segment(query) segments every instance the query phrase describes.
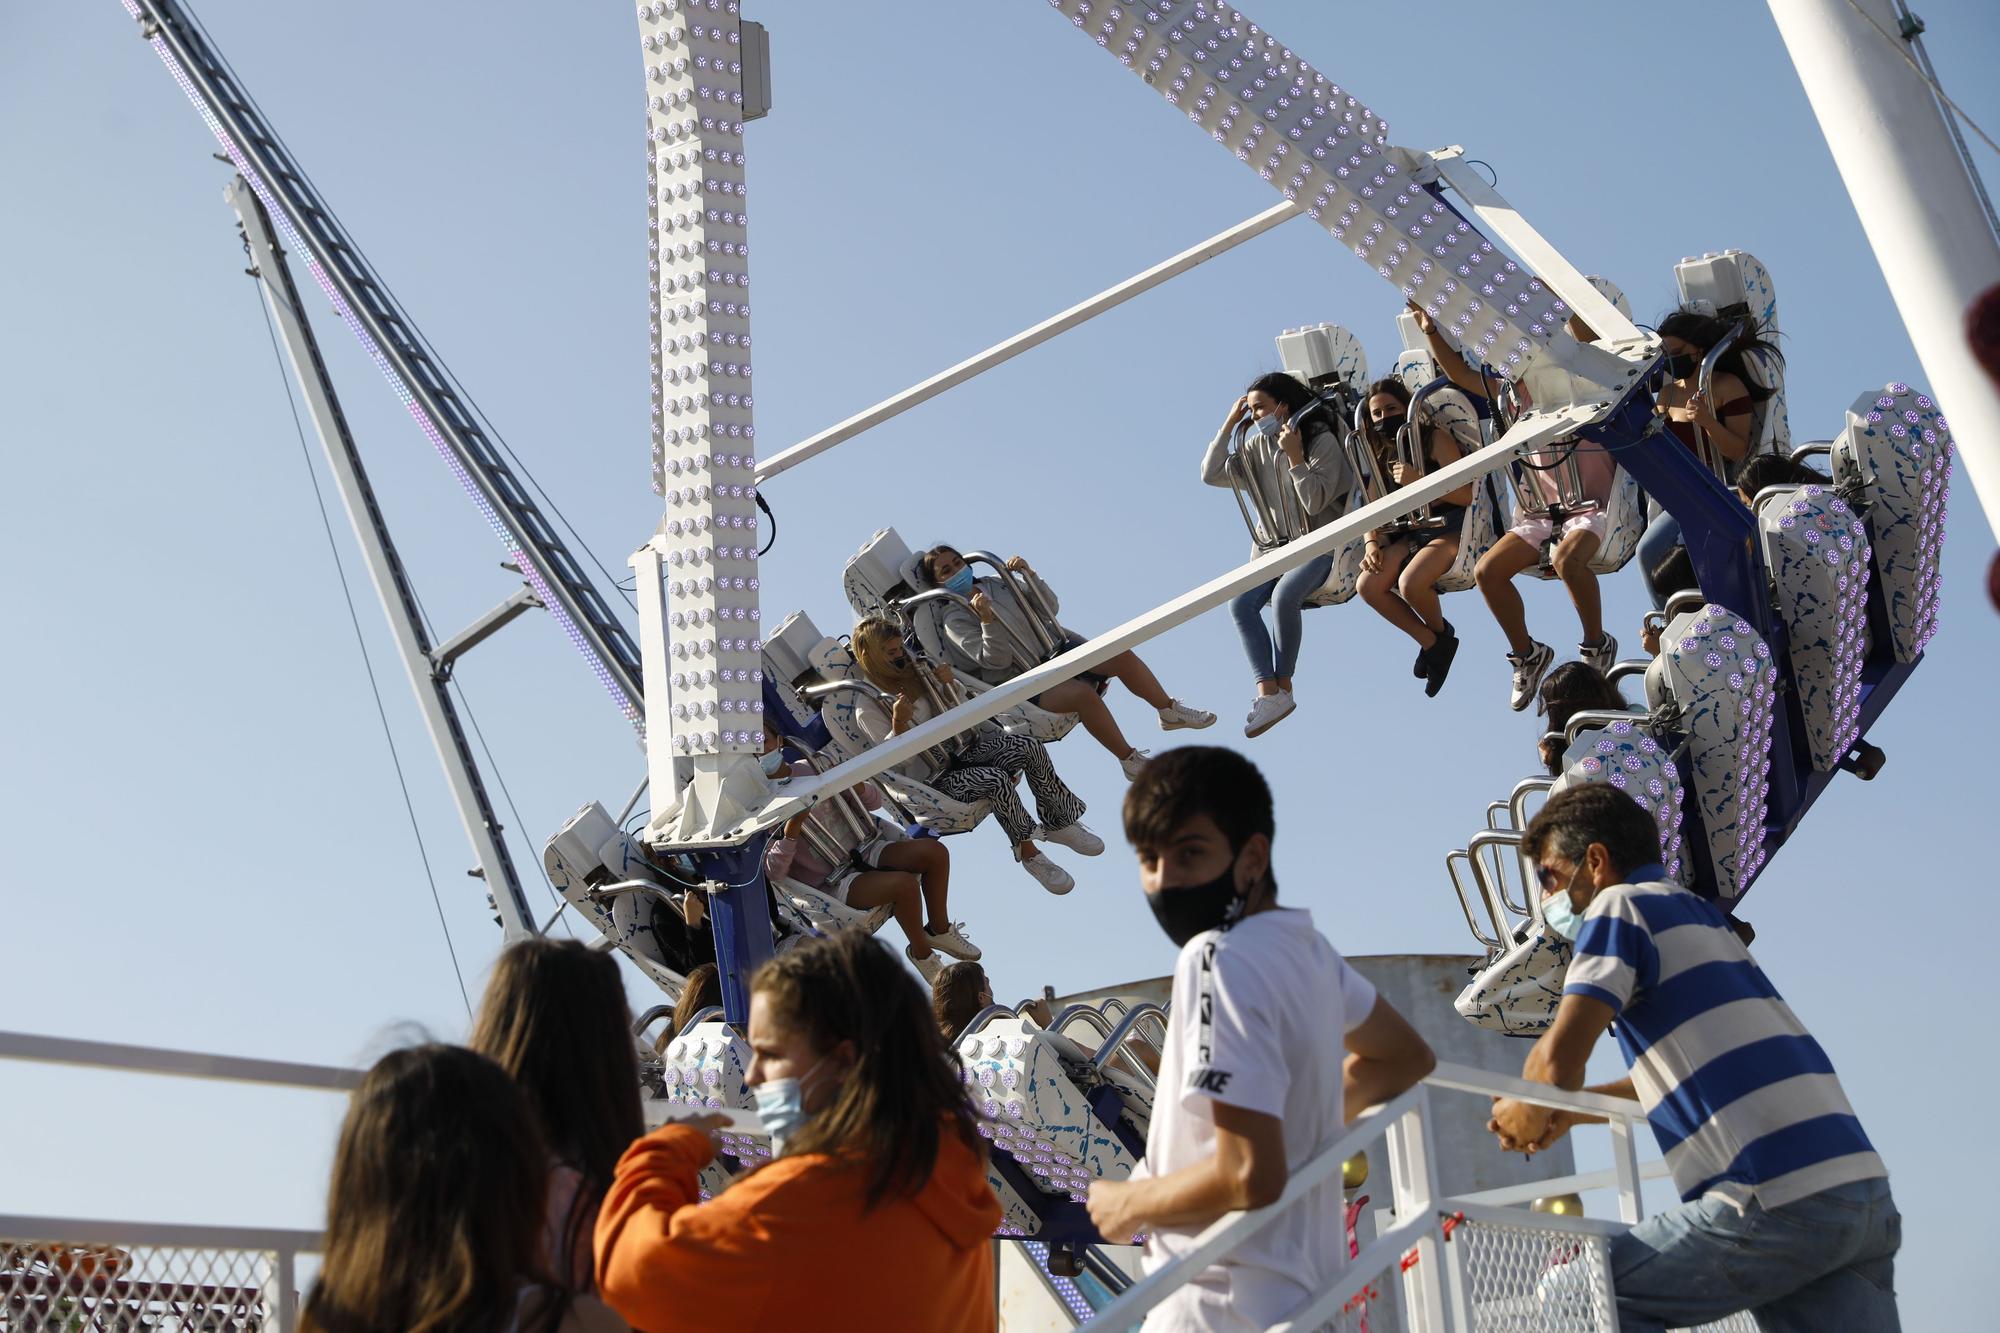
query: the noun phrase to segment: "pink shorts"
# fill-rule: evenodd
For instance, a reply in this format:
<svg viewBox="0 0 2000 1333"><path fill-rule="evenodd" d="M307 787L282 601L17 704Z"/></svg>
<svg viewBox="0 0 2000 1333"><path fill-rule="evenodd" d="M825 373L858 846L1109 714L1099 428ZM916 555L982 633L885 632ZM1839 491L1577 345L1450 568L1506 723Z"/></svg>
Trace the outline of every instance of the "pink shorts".
<svg viewBox="0 0 2000 1333"><path fill-rule="evenodd" d="M1575 515L1562 520L1560 533L1555 533L1553 520L1545 514L1522 517L1508 531L1539 551L1553 539L1559 541L1576 531L1589 531L1602 543L1608 531L1608 517L1601 508L1589 513Z"/></svg>

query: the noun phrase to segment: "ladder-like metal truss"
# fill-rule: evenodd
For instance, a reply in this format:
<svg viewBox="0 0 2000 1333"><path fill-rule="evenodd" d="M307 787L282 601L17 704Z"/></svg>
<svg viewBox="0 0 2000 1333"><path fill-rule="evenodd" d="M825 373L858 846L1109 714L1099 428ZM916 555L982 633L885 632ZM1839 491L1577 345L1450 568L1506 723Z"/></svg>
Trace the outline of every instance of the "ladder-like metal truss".
<svg viewBox="0 0 2000 1333"><path fill-rule="evenodd" d="M228 67L177 0L122 0L266 209L274 226L294 253L304 258L315 278L504 543L526 579L629 719L644 730L643 691L638 647L502 456L412 324L312 187Z"/></svg>

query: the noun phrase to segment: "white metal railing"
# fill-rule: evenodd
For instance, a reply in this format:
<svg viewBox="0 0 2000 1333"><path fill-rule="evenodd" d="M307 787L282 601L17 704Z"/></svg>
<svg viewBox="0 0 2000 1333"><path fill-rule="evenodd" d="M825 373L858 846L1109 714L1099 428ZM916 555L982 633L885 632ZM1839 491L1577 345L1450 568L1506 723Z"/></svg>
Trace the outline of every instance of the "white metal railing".
<svg viewBox="0 0 2000 1333"><path fill-rule="evenodd" d="M145 1329L165 1333L234 1329L289 1333L297 1327L297 1259L322 1251L322 1233L306 1230L209 1226L123 1220L0 1214L0 1328L9 1333L67 1333L82 1329ZM0 1059L131 1073L210 1079L340 1093L357 1086L362 1072L349 1068L246 1058L0 1031Z"/></svg>
<svg viewBox="0 0 2000 1333"><path fill-rule="evenodd" d="M1271 1225L1312 1190L1327 1186L1350 1156L1383 1141L1389 1163L1393 1222L1344 1267L1339 1278L1278 1328L1303 1332L1325 1328L1367 1333L1526 1330L1589 1333L1617 1328L1608 1254L1609 1240L1642 1216L1641 1181L1666 1174L1664 1162L1637 1160L1635 1126L1645 1115L1637 1101L1558 1089L1461 1065L1441 1063L1424 1083L1370 1113L1297 1170L1276 1202L1265 1208L1229 1214L1204 1229L1186 1256L1140 1279L1081 1327L1094 1330L1128 1330L1167 1297ZM1432 1090L1513 1097L1534 1104L1604 1116L1612 1137L1615 1167L1462 1197L1440 1198L1430 1122ZM1530 1198L1614 1187L1620 1221L1549 1215L1509 1206ZM1727 1322L1716 1329L1750 1326Z"/></svg>

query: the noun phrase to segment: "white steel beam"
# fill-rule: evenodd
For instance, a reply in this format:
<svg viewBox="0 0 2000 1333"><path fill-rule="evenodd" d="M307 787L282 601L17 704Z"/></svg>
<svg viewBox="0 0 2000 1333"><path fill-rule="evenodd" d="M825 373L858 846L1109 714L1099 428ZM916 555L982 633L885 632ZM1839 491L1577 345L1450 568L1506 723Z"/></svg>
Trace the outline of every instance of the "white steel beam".
<svg viewBox="0 0 2000 1333"><path fill-rule="evenodd" d="M1320 555L1334 552L1356 537L1508 464L1519 452L1535 449L1571 434L1605 414L1609 405L1600 402L1522 418L1503 438L1296 541L1238 567L1055 658L975 697L814 777L792 780L777 799L728 826L715 824L707 837L667 839L677 848L735 845L757 829L779 823L825 798L905 762L930 747L1197 616Z"/></svg>
<svg viewBox="0 0 2000 1333"><path fill-rule="evenodd" d="M117 1043L0 1031L0 1058L112 1071L252 1083L312 1090L347 1092L359 1085L363 1070L147 1047Z"/></svg>
<svg viewBox="0 0 2000 1333"><path fill-rule="evenodd" d="M1953 439L1996 537L2000 539L2000 394L1970 351L1964 317L1972 300L2000 281L2000 247L1928 84L1908 62L1893 36L1898 20L1887 0L1768 0L1774 18L1924 370L1930 393L1948 414Z"/></svg>
<svg viewBox="0 0 2000 1333"><path fill-rule="evenodd" d="M760 462L755 473L760 483L814 457L1021 354L1260 235L1304 212L1299 204L1288 202L1276 205L1014 335L825 430Z"/></svg>
<svg viewBox="0 0 2000 1333"><path fill-rule="evenodd" d="M452 660L442 656L434 662L416 604L303 313L269 215L244 178L237 174L225 188L225 197L240 218L253 269L316 433L439 760L483 879L510 942L537 934L534 914L501 835L501 828L440 673ZM501 609L520 603L520 593Z"/></svg>

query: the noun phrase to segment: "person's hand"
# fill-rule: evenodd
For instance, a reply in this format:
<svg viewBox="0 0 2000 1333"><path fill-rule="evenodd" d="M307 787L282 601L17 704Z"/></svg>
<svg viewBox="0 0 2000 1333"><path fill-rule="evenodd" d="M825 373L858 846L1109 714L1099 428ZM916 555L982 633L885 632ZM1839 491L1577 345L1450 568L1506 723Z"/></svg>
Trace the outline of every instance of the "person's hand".
<svg viewBox="0 0 2000 1333"><path fill-rule="evenodd" d="M1421 478L1423 472L1409 464L1399 461L1391 464L1389 468L1391 479L1398 487L1412 483Z"/></svg>
<svg viewBox="0 0 2000 1333"><path fill-rule="evenodd" d="M1380 545L1371 540L1365 548L1360 567L1363 572L1372 573L1382 568L1385 561L1384 551Z"/></svg>
<svg viewBox="0 0 2000 1333"><path fill-rule="evenodd" d="M1143 1227L1145 1221L1131 1210L1135 1188L1131 1182L1098 1179L1091 1182L1087 1196L1086 1207L1092 1222L1107 1244L1130 1244Z"/></svg>
<svg viewBox="0 0 2000 1333"><path fill-rule="evenodd" d="M702 925L705 918L705 894L698 890L690 889L682 897L682 914L685 922L690 929L697 929Z"/></svg>
<svg viewBox="0 0 2000 1333"><path fill-rule="evenodd" d="M1495 1135L1503 1151L1532 1154L1552 1144L1578 1122L1575 1116L1504 1097L1495 1097L1487 1129Z"/></svg>
<svg viewBox="0 0 2000 1333"><path fill-rule="evenodd" d="M809 812L802 811L787 821L782 830L782 836L789 839L795 839L799 837L806 827Z"/></svg>
<svg viewBox="0 0 2000 1333"><path fill-rule="evenodd" d="M941 663L932 668L932 675L937 682L943 685L950 685L954 683L955 677L954 671L949 665Z"/></svg>
<svg viewBox="0 0 2000 1333"><path fill-rule="evenodd" d="M1019 1007L1018 1012L1032 1019L1044 1030L1048 1029L1052 1023L1053 1017L1048 1001L1043 997L1031 1000Z"/></svg>
<svg viewBox="0 0 2000 1333"><path fill-rule="evenodd" d="M1032 575L1033 571L1024 557L1016 555L1008 558L1005 562L1005 567L1012 572L1024 575Z"/></svg>
<svg viewBox="0 0 2000 1333"><path fill-rule="evenodd" d="M1680 404L1669 404L1665 406L1665 414L1670 421L1685 423L1694 422L1696 418L1693 405L1698 399L1700 395L1692 395Z"/></svg>
<svg viewBox="0 0 2000 1333"><path fill-rule="evenodd" d="M1649 620L1643 623L1640 641L1642 648L1648 656L1658 657L1661 646L1661 627Z"/></svg>
<svg viewBox="0 0 2000 1333"><path fill-rule="evenodd" d="M1421 331L1428 335L1436 331L1435 324L1428 312L1413 300L1408 303L1408 308L1411 312L1417 325Z"/></svg>
<svg viewBox="0 0 2000 1333"><path fill-rule="evenodd" d="M1690 395L1685 404L1686 418L1706 427L1714 426L1720 424L1711 409L1710 401L1707 395L1698 391Z"/></svg>
<svg viewBox="0 0 2000 1333"><path fill-rule="evenodd" d="M1288 418L1281 428L1278 437L1278 445L1294 468L1306 466L1303 445L1303 438L1294 421Z"/></svg>
<svg viewBox="0 0 2000 1333"><path fill-rule="evenodd" d="M1225 429L1233 429L1249 412L1247 394L1240 397L1235 401L1226 418Z"/></svg>
<svg viewBox="0 0 2000 1333"><path fill-rule="evenodd" d="M975 590L968 600L973 610L983 625L993 623L996 617L990 599L983 590Z"/></svg>
<svg viewBox="0 0 2000 1333"><path fill-rule="evenodd" d="M704 1113L684 1117L670 1118L662 1125L679 1125L699 1130L707 1137L713 1150L719 1153L722 1147L719 1133L730 1126L731 1120L728 1116L712 1113Z"/></svg>
<svg viewBox="0 0 2000 1333"><path fill-rule="evenodd" d="M906 693L895 696L891 711L892 729L898 733L908 730L914 721L914 705L910 695Z"/></svg>

